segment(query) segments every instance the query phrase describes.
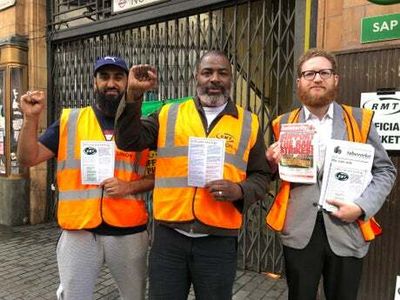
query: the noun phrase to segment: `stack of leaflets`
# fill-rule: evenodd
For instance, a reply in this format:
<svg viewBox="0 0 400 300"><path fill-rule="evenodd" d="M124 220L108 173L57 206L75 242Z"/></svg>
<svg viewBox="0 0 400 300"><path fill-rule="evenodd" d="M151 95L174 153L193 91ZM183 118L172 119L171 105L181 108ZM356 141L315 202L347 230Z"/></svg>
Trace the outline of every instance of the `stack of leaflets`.
<svg viewBox="0 0 400 300"><path fill-rule="evenodd" d="M327 203L326 200L332 199L344 201L353 201L360 197L363 192L370 182L372 178L371 170L374 156L374 149L372 145L340 140L331 139L328 143L325 158L324 173L319 204L323 208L328 211L337 211L336 207Z"/></svg>
<svg viewBox="0 0 400 300"><path fill-rule="evenodd" d="M328 204L326 200L354 201L361 195L372 179L371 171L374 157L374 150L373 145L340 140L330 139L326 146L320 197L319 204L324 210L332 212L338 210L335 206ZM317 169L316 165L319 159L318 142L314 128L311 124L301 123L295 123L291 124L282 124L279 142L280 144L282 157L279 166L279 174L281 179L289 182L304 183L316 183L317 173Z"/></svg>

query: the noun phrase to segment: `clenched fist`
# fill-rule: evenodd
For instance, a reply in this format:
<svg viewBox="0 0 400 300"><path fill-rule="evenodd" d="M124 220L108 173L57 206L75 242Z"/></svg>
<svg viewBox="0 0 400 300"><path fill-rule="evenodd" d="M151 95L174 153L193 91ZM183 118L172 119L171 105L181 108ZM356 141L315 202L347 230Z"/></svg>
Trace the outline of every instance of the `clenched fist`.
<svg viewBox="0 0 400 300"><path fill-rule="evenodd" d="M34 117L39 117L44 108L44 103L45 99L44 92L42 91L28 91L28 92L24 94L21 98L19 105L20 110L21 110L24 115L25 118Z"/></svg>
<svg viewBox="0 0 400 300"><path fill-rule="evenodd" d="M157 75L156 68L149 65L135 65L131 67L129 72L127 93L126 102L132 102L137 101L142 99L143 94L147 91L157 88Z"/></svg>

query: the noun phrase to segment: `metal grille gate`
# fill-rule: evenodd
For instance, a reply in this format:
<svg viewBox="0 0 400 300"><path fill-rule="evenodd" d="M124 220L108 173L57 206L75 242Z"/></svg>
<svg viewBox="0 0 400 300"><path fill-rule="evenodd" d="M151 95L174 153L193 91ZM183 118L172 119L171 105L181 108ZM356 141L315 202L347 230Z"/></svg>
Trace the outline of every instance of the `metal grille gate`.
<svg viewBox="0 0 400 300"><path fill-rule="evenodd" d="M205 8L189 15L150 23L121 30L117 28L105 33L65 40L51 40L51 67L49 99L55 99L49 103L49 123L57 119L63 107L79 107L90 105L93 100L93 63L97 57L104 55L118 55L126 59L129 64L146 63L157 66L159 78L159 89L151 94L146 95L146 99L160 99L177 98L195 94L195 63L204 51L211 49L220 49L225 51L228 55L234 70L233 85L233 98L236 103L256 113L259 117L267 145L270 139L269 121L280 112L287 109L292 100L293 73L295 0L264 0L260 1L228 1L225 7L214 9ZM283 273L283 263L281 246L275 234L265 228L265 214L271 202L271 196L276 192L273 185L264 202L249 207L239 239L239 267L256 271ZM62 24L69 24L65 16L62 23L58 22L61 11L67 12L74 5L86 10L82 0L78 1L52 0L52 22L49 36L61 28ZM102 1L101 16L106 16L104 7L109 1ZM76 22L77 17L72 16L70 22ZM100 15L94 11L91 17ZM80 12L81 19L85 16Z"/></svg>

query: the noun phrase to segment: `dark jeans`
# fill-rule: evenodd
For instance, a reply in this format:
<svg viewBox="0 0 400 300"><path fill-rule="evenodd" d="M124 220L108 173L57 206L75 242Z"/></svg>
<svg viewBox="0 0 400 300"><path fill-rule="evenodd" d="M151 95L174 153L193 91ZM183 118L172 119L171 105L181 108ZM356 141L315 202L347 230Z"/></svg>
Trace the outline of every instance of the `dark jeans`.
<svg viewBox="0 0 400 300"><path fill-rule="evenodd" d="M195 294L197 300L210 300L214 299L218 300L231 299L233 284L236 272L237 260L237 237L230 237L212 236L193 238L185 236L168 227L155 224L154 239L149 258L149 297L151 300L155 299L172 300L182 300L187 299L191 283L193 283Z"/></svg>
<svg viewBox="0 0 400 300"><path fill-rule="evenodd" d="M316 298L319 282L322 274L325 294L327 300L356 300L362 269L362 259L351 257L341 257L334 254L330 248L325 231L322 214L319 213L311 239L308 245L303 249L295 249L283 246L286 268L286 276L289 289L289 300L315 300Z"/></svg>

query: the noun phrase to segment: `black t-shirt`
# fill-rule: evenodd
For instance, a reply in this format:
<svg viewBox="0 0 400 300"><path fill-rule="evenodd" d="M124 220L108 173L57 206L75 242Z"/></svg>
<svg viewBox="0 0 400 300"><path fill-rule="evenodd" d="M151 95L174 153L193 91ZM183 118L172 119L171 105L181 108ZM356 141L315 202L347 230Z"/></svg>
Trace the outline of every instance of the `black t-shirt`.
<svg viewBox="0 0 400 300"><path fill-rule="evenodd" d="M144 225L133 227L118 227L112 226L108 224L103 221L98 227L92 229L88 229L88 231L98 234L103 235L124 235L131 234L139 232L146 230L146 225ZM43 145L50 150L57 156L59 143L60 121L58 120L51 124L48 128L43 135L40 136L39 141ZM111 138L106 138L107 140L111 140L114 130L114 118L107 117L102 114L95 106L91 106L103 131L104 135Z"/></svg>

